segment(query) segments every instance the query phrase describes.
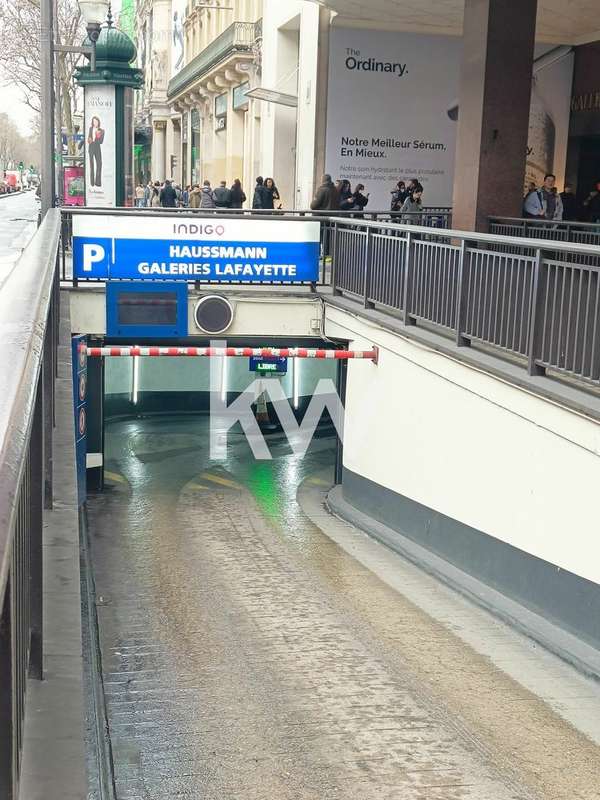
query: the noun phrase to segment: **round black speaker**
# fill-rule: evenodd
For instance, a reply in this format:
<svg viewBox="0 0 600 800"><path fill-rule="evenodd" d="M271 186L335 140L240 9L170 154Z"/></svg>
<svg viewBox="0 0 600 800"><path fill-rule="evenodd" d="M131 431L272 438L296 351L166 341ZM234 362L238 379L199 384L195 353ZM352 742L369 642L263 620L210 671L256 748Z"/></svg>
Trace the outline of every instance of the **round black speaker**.
<svg viewBox="0 0 600 800"><path fill-rule="evenodd" d="M214 334L219 334L224 332L229 328L233 321L233 308L229 301L220 296L214 295L210 295L202 298L197 304L194 311L195 320L198 327L204 332Z"/></svg>

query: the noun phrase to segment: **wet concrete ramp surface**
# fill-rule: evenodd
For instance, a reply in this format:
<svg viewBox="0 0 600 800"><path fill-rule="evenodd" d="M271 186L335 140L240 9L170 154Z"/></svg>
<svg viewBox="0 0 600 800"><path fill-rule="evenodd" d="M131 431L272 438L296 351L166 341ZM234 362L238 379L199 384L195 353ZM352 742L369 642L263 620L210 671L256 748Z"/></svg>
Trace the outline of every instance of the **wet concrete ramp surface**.
<svg viewBox="0 0 600 800"><path fill-rule="evenodd" d="M99 616L103 671L118 800L167 800L181 798L302 800L306 799L499 800L600 797L596 784L600 766L599 748L550 711L541 700L523 689L348 555L303 514L295 496L304 479L322 486L332 474L335 443L331 437L317 438L303 460L281 439L272 440L273 462L254 462L242 437L231 436L228 459L217 464L209 460L206 418L173 418L112 423L107 429L107 489L89 499L88 512Z"/></svg>

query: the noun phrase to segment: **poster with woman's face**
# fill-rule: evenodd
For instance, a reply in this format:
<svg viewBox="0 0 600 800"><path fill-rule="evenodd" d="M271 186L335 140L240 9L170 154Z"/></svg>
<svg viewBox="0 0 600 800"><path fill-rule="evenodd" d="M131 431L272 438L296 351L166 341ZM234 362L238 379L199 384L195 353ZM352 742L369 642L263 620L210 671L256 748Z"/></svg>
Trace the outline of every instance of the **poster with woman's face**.
<svg viewBox="0 0 600 800"><path fill-rule="evenodd" d="M94 207L114 207L116 203L115 164L115 87L110 85L85 86L85 169L86 205Z"/></svg>

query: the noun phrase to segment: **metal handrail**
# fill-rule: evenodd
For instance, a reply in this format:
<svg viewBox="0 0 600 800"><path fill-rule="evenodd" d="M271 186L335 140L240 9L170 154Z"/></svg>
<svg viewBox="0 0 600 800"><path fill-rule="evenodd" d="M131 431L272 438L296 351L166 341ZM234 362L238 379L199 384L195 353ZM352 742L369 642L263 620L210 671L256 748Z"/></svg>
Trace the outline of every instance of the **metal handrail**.
<svg viewBox="0 0 600 800"><path fill-rule="evenodd" d="M558 226L585 229L592 229L600 234L600 223L595 223L564 220L549 220L541 218L527 217L529 218L519 217L506 217L493 215L488 218L490 223L495 223L518 224L524 226L535 226L551 228L555 228Z"/></svg>
<svg viewBox="0 0 600 800"><path fill-rule="evenodd" d="M48 212L41 226L0 287L0 332L4 354L0 362L0 547L0 796L9 800L17 797L19 777L27 677L41 679L43 654L42 615L42 545L43 509L52 506L52 430L54 422L54 390L57 360L59 313L59 288L57 262L61 213L55 209Z"/></svg>

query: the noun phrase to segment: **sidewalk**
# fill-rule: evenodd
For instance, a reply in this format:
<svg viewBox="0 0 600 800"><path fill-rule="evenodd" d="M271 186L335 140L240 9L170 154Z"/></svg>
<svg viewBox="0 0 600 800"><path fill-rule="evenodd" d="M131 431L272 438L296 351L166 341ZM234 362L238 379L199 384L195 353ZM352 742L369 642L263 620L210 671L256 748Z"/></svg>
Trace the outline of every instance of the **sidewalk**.
<svg viewBox="0 0 600 800"><path fill-rule="evenodd" d="M85 769L83 665L82 658L79 535L75 466L70 334L68 300L63 293L61 308L61 324L59 354L59 374L56 385L57 399L54 441L54 509L45 515L44 546L44 681L28 680L20 795L21 800L84 800L88 796Z"/></svg>

